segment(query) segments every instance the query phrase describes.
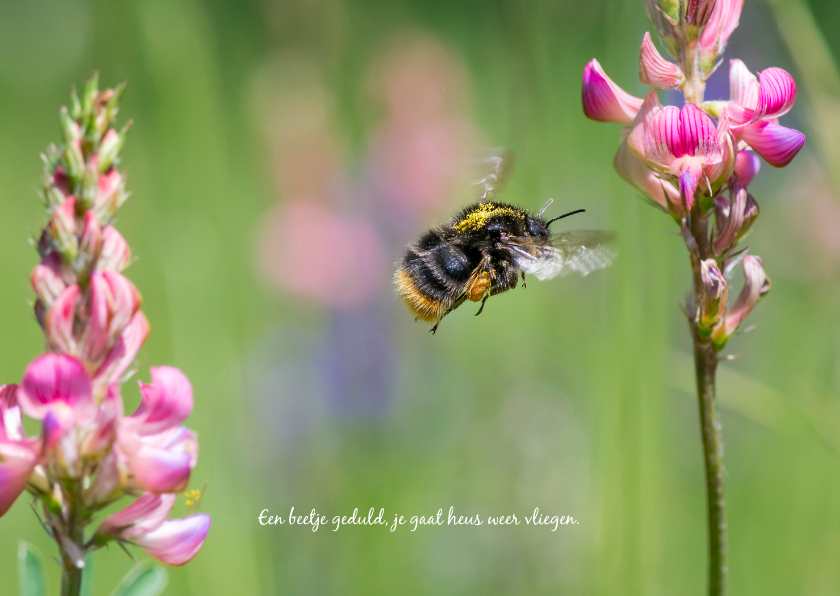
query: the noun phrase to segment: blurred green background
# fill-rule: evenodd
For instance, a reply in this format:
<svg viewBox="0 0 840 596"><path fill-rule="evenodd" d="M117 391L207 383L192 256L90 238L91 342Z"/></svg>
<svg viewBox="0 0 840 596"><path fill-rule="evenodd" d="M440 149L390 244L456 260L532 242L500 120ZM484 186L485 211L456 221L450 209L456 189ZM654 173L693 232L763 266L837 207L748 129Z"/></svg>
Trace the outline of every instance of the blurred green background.
<svg viewBox="0 0 840 596"><path fill-rule="evenodd" d="M116 223L140 259L126 272L142 293L152 332L140 356L140 378L148 380L148 365L175 364L192 378L197 402L188 424L200 433L201 454L191 488L210 483L201 509L214 517L209 539L193 563L171 571L167 595L294 594L506 594L701 595L705 589L706 550L703 469L687 329L678 306L690 283L687 255L672 220L644 204L611 170L621 128L587 121L580 109L580 78L585 63L595 56L618 84L639 97L638 49L647 24L641 0L497 2L291 0L1 1L0 15L0 381L15 382L44 343L31 311L28 277L37 255L28 243L46 219L36 194L40 173L39 152L59 137L58 108L94 68L107 86L129 79L120 120L135 120L122 156L131 196ZM840 83L834 61L840 50L840 6L831 0L748 0L726 58L741 57L752 71L781 65L800 83L797 105L783 123L803 130L810 140L785 171L764 166L751 188L762 209L749 241L774 283L750 321L758 328L727 347L743 357L721 366L719 389L726 450L730 584L733 595L840 593L840 299ZM534 209L553 196L552 212L586 207L568 226L613 228L619 231L620 255L611 270L539 284L494 298L477 320L469 304L445 319L434 337L394 300L390 279L402 246L470 198L461 162L481 146L507 146L518 156L506 199ZM258 525L261 509L286 516L290 507L329 515L384 508L386 517L435 514L452 506L463 515L572 515L581 523L565 527L428 527L319 529ZM17 541L23 537L51 556L55 551L23 498L0 521L0 593L15 594ZM96 553L94 594L105 596L132 564L118 548ZM727 98L727 64L710 81L706 98ZM128 410L140 400L129 384L124 390ZM58 566L50 566L51 591L58 592Z"/></svg>

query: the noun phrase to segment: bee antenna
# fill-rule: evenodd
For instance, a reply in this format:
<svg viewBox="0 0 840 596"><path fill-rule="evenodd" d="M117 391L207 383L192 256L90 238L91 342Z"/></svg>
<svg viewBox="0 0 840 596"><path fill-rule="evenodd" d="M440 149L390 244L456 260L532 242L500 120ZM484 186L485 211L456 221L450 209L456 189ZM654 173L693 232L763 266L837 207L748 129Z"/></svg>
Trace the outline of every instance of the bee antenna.
<svg viewBox="0 0 840 596"><path fill-rule="evenodd" d="M549 198L539 211L537 215L537 217L541 217L543 213L553 202L553 198Z"/></svg>
<svg viewBox="0 0 840 596"><path fill-rule="evenodd" d="M550 226L551 224L552 223L556 221L575 214L585 212L585 209L578 209L554 218L550 220L546 223L546 227Z"/></svg>

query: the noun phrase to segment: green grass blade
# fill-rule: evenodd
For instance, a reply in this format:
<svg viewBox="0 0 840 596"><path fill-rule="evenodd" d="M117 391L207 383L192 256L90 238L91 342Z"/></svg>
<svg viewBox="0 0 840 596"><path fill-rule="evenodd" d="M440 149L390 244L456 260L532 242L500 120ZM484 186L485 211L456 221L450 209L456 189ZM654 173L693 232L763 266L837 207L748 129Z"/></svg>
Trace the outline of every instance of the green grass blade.
<svg viewBox="0 0 840 596"><path fill-rule="evenodd" d="M46 596L46 587L44 574L43 561L42 557L34 546L24 541L20 541L18 552L18 564L20 588L20 596Z"/></svg>
<svg viewBox="0 0 840 596"><path fill-rule="evenodd" d="M111 594L111 596L157 596L162 593L168 582L168 575L166 571L162 566L150 561L146 561L137 564L132 570L130 570Z"/></svg>

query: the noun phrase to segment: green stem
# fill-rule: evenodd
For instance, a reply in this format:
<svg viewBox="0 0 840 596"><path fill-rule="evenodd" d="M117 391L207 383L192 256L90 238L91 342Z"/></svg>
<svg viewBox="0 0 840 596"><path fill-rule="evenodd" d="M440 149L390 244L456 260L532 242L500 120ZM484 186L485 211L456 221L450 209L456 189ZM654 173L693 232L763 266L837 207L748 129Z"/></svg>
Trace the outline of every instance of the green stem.
<svg viewBox="0 0 840 596"><path fill-rule="evenodd" d="M69 563L65 560L63 567L61 587L61 596L79 596L81 592L82 575L83 570L78 568L74 565Z"/></svg>
<svg viewBox="0 0 840 596"><path fill-rule="evenodd" d="M721 426L717 415L715 399L715 375L717 364L717 354L709 340L702 341L693 327L692 332L695 350L695 366L703 448L705 465L709 540L709 570L708 590L709 596L721 596L725 593L726 557L726 534L723 451Z"/></svg>

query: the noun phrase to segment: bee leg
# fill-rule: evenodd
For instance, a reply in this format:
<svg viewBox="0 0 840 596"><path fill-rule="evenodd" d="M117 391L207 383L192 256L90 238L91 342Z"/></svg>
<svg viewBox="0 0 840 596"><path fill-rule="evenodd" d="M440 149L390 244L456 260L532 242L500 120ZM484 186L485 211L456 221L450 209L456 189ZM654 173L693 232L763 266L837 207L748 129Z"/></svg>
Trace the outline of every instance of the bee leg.
<svg viewBox="0 0 840 596"><path fill-rule="evenodd" d="M482 299L480 307L478 311L475 315L476 316L480 315L483 310L485 303L489 297L489 293L488 293Z"/></svg>
<svg viewBox="0 0 840 596"><path fill-rule="evenodd" d="M524 271L521 272L522 284L522 288L526 288L526 284L525 273Z"/></svg>
<svg viewBox="0 0 840 596"><path fill-rule="evenodd" d="M435 334L438 327L440 323L440 321L438 321L430 330L433 336Z"/></svg>

